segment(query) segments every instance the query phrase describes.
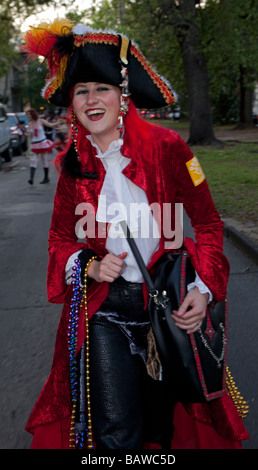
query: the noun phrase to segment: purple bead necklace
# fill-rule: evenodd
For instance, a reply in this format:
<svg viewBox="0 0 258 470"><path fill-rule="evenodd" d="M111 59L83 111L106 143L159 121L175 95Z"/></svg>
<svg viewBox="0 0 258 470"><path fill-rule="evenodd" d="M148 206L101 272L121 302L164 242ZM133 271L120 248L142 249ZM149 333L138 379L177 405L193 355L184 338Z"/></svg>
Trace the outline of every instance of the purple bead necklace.
<svg viewBox="0 0 258 470"><path fill-rule="evenodd" d="M71 422L70 430L69 447L72 448L84 448L85 440L88 436L87 431L88 431L86 423L85 421L79 432L75 432L75 420L78 389L78 370L76 356L77 337L79 314L83 294L83 290L80 285L80 262L77 258L73 267L72 282L72 296L70 304L70 308L68 326L68 346L69 354L70 376L70 383L72 407Z"/></svg>

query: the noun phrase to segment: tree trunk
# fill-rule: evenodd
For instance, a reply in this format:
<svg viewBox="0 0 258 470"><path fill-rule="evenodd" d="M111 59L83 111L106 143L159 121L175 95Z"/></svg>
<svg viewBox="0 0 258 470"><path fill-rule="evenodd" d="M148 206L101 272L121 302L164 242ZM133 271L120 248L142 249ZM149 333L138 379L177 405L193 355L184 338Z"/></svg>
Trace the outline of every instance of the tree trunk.
<svg viewBox="0 0 258 470"><path fill-rule="evenodd" d="M192 0L182 0L178 8L178 19L175 26L175 31L181 48L188 93L189 104L190 124L190 132L188 144L193 145L215 144L217 142L214 136L213 129L211 106L209 94L209 84L208 75L204 55L202 51L199 29L196 23L196 15L195 2Z"/></svg>
<svg viewBox="0 0 258 470"><path fill-rule="evenodd" d="M239 122L236 128L242 128L253 127L252 116L253 92L252 86L248 86L248 76L254 77L252 73L248 73L246 69L240 66L240 77L239 81L240 93L240 99L239 118ZM253 83L253 79L251 77L251 83Z"/></svg>
<svg viewBox="0 0 258 470"><path fill-rule="evenodd" d="M3 95L2 100L4 104L7 104L8 102L9 97L8 96L8 87L10 79L10 68L8 68L8 69L5 76L4 85Z"/></svg>

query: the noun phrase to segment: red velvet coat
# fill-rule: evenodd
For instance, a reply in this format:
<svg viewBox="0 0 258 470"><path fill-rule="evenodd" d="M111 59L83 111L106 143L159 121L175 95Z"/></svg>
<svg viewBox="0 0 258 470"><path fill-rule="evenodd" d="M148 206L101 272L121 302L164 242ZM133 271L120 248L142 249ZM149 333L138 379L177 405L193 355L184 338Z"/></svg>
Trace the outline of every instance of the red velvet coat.
<svg viewBox="0 0 258 470"><path fill-rule="evenodd" d="M97 199L104 181L105 171L101 161L95 157L95 151L89 142L80 156L84 172L97 172L97 180L73 178L65 172L61 173L57 187L49 239L48 297L50 302L64 304L62 315L58 329L52 369L48 379L28 421L27 430L34 434L33 448L67 448L71 409L69 377L69 359L67 345L67 325L71 288L65 285L65 268L68 258L80 248L85 248L85 244L76 242L75 225L82 216L74 214L76 206L83 202L90 203L96 212L97 206ZM182 202L194 228L196 241L186 238L184 243L190 254L194 267L203 281L211 290L215 299L219 301L225 298L230 265L223 254L223 225L215 208L210 195L206 180L195 186L185 163L193 158L191 151L180 137L172 131L153 127L149 133L148 143L139 141L136 151L131 153L126 136L122 150L123 155L132 160L124 170L124 175L145 191L150 204L156 202L160 204ZM175 434L172 444L173 448L239 448L241 439L247 439L248 435L229 397L226 393L222 398L206 404L194 404L183 407L179 402L175 411ZM108 290L108 283L99 284L94 281L89 289L88 302L89 317L93 315L106 297ZM99 256L105 256L105 224L102 233L93 233L86 241L88 247L93 249ZM153 256L149 265L149 270L164 251L164 236L162 235L159 249ZM83 314L81 315L77 347L81 347L85 334Z"/></svg>

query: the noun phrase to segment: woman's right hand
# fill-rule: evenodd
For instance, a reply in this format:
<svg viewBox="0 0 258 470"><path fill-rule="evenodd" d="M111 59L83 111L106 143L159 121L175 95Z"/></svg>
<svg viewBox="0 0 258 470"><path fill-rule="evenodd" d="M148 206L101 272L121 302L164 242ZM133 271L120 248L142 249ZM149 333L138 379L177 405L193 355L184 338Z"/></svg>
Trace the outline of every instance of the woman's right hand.
<svg viewBox="0 0 258 470"><path fill-rule="evenodd" d="M100 261L95 260L91 262L88 271L88 276L98 282L112 282L116 279L122 274L125 264L123 260L126 258L127 254L128 253L124 252L117 256L109 253Z"/></svg>

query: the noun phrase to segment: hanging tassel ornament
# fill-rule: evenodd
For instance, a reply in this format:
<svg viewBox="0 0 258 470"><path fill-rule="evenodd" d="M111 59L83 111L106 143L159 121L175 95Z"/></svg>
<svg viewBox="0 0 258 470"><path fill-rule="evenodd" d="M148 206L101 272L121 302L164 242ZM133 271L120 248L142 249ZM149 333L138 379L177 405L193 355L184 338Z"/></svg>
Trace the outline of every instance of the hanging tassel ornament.
<svg viewBox="0 0 258 470"><path fill-rule="evenodd" d="M242 396L237 387L235 383L231 373L229 370L228 366L226 366L226 385L227 391L233 402L237 410L239 415L242 419L246 417L249 411L249 406Z"/></svg>
<svg viewBox="0 0 258 470"><path fill-rule="evenodd" d="M74 147L77 157L78 161L79 159L79 155L77 146L78 130L77 123L77 119L76 115L74 111L74 109L72 109L72 114L71 131L71 139L73 143Z"/></svg>

